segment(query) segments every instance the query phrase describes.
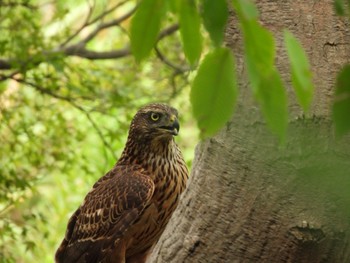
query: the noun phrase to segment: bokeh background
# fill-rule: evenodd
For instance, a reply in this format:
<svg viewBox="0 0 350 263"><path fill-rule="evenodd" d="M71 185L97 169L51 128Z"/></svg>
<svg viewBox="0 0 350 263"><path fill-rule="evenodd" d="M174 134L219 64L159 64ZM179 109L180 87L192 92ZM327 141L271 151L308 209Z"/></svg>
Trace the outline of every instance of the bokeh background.
<svg viewBox="0 0 350 263"><path fill-rule="evenodd" d="M68 47L79 43L100 25L119 18L133 10L137 1L49 1L45 0L19 1L0 1L0 57L8 60L0 62L0 262L53 262L54 254L64 235L68 219L81 202L96 180L103 175L114 165L122 150L126 140L128 127L133 115L139 107L150 102L165 102L179 109L181 126L180 134L176 139L183 151L187 163L190 169L198 133L191 115L188 81L193 77L185 61L177 32L170 34L157 44L162 57L154 52L147 61L139 64L129 55L120 58L100 59L90 59L63 51ZM101 30L89 40L84 48L98 52L123 49L129 46L129 29L130 17L115 26ZM170 15L163 28L174 24Z"/></svg>

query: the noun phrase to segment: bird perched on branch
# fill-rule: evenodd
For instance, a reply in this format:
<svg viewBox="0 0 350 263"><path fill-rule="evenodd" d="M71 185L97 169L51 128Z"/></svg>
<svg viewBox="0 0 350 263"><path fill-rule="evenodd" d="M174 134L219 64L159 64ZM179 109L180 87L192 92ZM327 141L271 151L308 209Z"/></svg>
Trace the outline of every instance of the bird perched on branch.
<svg viewBox="0 0 350 263"><path fill-rule="evenodd" d="M174 136L178 135L179 129L178 115L177 110L164 104L150 104L140 109L132 120L126 145L120 158L112 170L98 180L81 205L70 218L65 236L55 255L56 263L89 263L106 262L121 263L144 263L163 231L178 203L180 194L184 191L188 176L188 171L180 150L174 140Z"/></svg>

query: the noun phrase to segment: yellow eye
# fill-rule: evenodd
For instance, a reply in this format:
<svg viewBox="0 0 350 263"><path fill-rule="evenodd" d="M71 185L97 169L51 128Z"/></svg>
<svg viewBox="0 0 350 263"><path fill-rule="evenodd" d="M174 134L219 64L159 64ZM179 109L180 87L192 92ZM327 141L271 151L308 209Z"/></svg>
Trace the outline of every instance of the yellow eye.
<svg viewBox="0 0 350 263"><path fill-rule="evenodd" d="M155 121L159 120L160 116L158 113L151 113L151 118L154 122Z"/></svg>

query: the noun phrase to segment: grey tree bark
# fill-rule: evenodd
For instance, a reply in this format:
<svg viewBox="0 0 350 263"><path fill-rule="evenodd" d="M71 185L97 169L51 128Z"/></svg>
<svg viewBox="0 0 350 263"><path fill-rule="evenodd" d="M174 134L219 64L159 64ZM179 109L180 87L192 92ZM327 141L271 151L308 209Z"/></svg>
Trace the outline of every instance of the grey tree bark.
<svg viewBox="0 0 350 263"><path fill-rule="evenodd" d="M243 77L240 84L240 99L233 118L221 132L214 137L199 143L196 150L191 177L180 204L152 255L150 262L330 262L350 262L350 197L343 194L350 190L350 136L337 141L334 137L332 124L330 120L330 110L336 75L341 66L350 60L350 35L348 22L334 15L331 0L315 0L311 1L293 0L278 1L270 0L258 0L258 4L262 23L273 32L277 40L278 59L277 64L286 84L289 101L290 118L287 141L284 147L279 145L277 139L266 127L257 105L252 98L247 81ZM315 96L310 114L304 117L295 99L290 83L288 61L283 45L283 28L289 29L299 38L309 57L314 74ZM237 22L233 15L227 30L227 44L235 51L239 76L245 76L241 38Z"/></svg>

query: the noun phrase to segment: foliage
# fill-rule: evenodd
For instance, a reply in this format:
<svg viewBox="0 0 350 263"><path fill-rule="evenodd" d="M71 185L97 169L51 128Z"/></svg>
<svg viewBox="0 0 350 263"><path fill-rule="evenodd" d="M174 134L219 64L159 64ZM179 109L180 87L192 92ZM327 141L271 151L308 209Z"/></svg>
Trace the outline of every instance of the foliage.
<svg viewBox="0 0 350 263"><path fill-rule="evenodd" d="M225 1L220 1L213 3L205 0L199 1L200 11L196 1L177 0L170 4L162 4L157 13L151 15L152 6L160 4L155 0L146 0L141 2L138 10L132 21L131 34L131 44L136 50L135 56L137 60L143 60L152 48L151 44L156 42L157 29L160 32L160 20L164 12L175 15L179 23L184 54L192 67L198 64L202 51L201 17L204 26L214 46L207 47L213 51L208 53L216 54L220 52L229 9ZM286 132L288 121L286 92L281 77L274 63L276 55L274 39L271 33L260 25L258 12L253 2L244 0L233 0L231 4L237 14L243 32L245 52L245 58L252 89L255 96L260 105L268 125L282 140ZM308 61L299 43L291 33L285 33L285 42L291 63L293 85L300 103L305 111L311 103L313 87ZM220 118L216 117L219 122L213 122L211 118L198 113L207 111L207 105L202 101L208 101L207 95L212 94L214 98L221 96L222 89L217 89L215 85L204 85L200 87L203 92L195 92L195 96L191 97L194 115L202 132L202 137L213 135L230 119L236 101L231 99L225 103L216 103L213 112L230 112L231 114L223 114ZM196 79L203 80L207 83L215 83L219 80L217 74L210 74L205 70L199 70ZM232 90L236 85L236 80L232 81L224 77L220 79L221 86L228 87L222 90ZM230 63L231 72L235 71L234 63ZM199 88L194 80L193 89L195 90ZM206 63L206 57L201 63ZM297 67L298 62L303 66ZM150 35L144 32L152 32ZM144 42L139 41L144 38Z"/></svg>
<svg viewBox="0 0 350 263"><path fill-rule="evenodd" d="M314 91L313 85L311 81L311 70L305 53L303 49L298 41L289 31L285 31L284 34L285 43L287 50L288 56L291 63L291 73L293 85L295 89L296 94L300 104L305 112L307 111L311 103L313 95L313 89Z"/></svg>
<svg viewBox="0 0 350 263"><path fill-rule="evenodd" d="M157 40L158 34L160 30L161 24L162 19L165 13L164 11L165 7L165 2L161 0L145 0L141 2L139 7L132 21L130 32L131 44L133 54L136 60L140 61L148 56L153 48Z"/></svg>
<svg viewBox="0 0 350 263"><path fill-rule="evenodd" d="M336 84L335 97L335 101L333 107L333 118L336 124L336 131L337 135L343 135L350 130L350 65L346 65L341 71L338 75Z"/></svg>
<svg viewBox="0 0 350 263"><path fill-rule="evenodd" d="M276 56L274 40L272 34L266 29L259 25L257 11L253 5L248 1L237 1L234 4L241 22L244 39L245 51L245 56L249 78L254 95L261 105L262 111L271 129L283 140L286 130L288 121L287 110L287 102L286 93L280 76L274 64L275 58ZM259 44L264 42L264 45Z"/></svg>
<svg viewBox="0 0 350 263"><path fill-rule="evenodd" d="M201 14L204 25L209 34L210 38L215 46L219 46L223 43L224 37L223 33L225 30L226 24L228 20L228 6L225 0L219 0L215 1L207 0L202 0L201 5L202 3L202 8Z"/></svg>
<svg viewBox="0 0 350 263"><path fill-rule="evenodd" d="M349 99L350 85L349 78L350 80L350 64L346 64L343 68L338 74L337 78L337 82L335 92L335 97L333 106L332 111L333 109L333 118L335 125L335 131L338 136L342 136L350 132L349 118L350 114L350 103ZM334 3L334 8L337 14L341 16L346 16L350 18L350 0L334 0L333 5Z"/></svg>
<svg viewBox="0 0 350 263"><path fill-rule="evenodd" d="M91 5L85 1L62 1L48 2L39 1L2 1L0 5L2 33L0 37L0 145L0 262L52 262L55 250L63 237L68 219L96 180L113 166L123 147L131 117L139 106L152 101L164 101L180 108L180 114L189 112L189 103L186 97L177 96L180 92L189 93L186 77L185 59L177 56L164 56L179 47L177 38L170 36L179 28L173 25L171 19L163 22L166 27L162 37L167 40L165 45L159 41L158 52L143 64L136 64L128 46L129 37L126 29L135 10L135 1L114 2L98 1ZM179 139L189 166L192 158L195 134L190 116L184 114ZM169 61L177 65L176 69L168 65Z"/></svg>
<svg viewBox="0 0 350 263"><path fill-rule="evenodd" d="M202 136L208 136L212 135L225 124L232 115L234 107L220 107L221 104L233 105L235 102L237 94L236 80L234 64L234 60L231 51L227 48L218 48L206 55L198 71L196 78L194 79L191 91L191 101L193 108L194 117L198 120L198 126L201 132ZM211 88L215 86L215 90ZM209 108L208 105L212 105Z"/></svg>

